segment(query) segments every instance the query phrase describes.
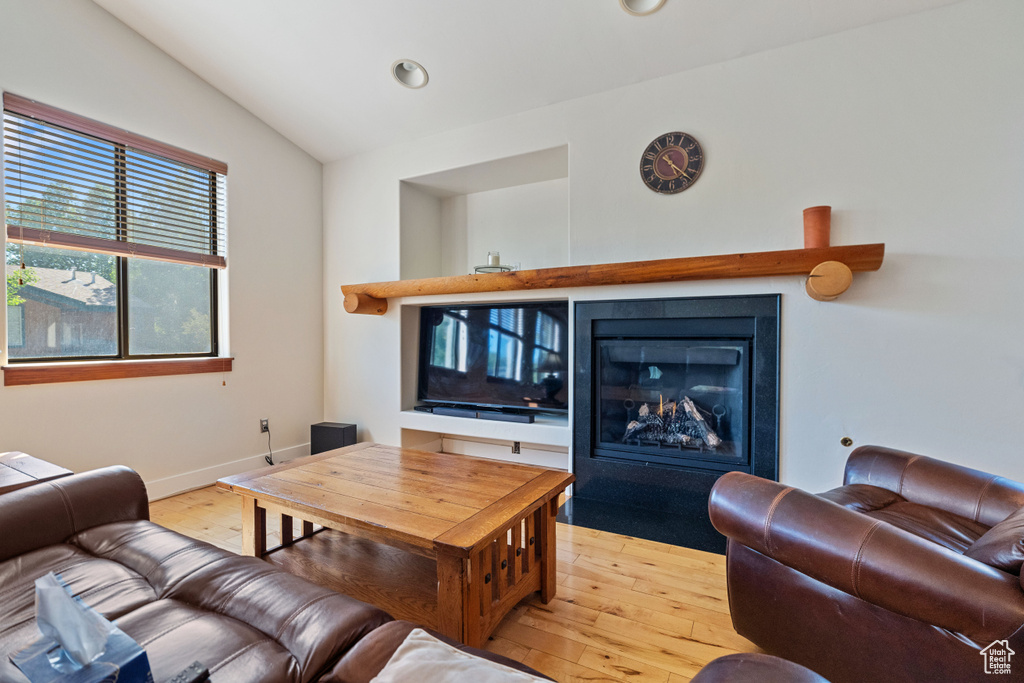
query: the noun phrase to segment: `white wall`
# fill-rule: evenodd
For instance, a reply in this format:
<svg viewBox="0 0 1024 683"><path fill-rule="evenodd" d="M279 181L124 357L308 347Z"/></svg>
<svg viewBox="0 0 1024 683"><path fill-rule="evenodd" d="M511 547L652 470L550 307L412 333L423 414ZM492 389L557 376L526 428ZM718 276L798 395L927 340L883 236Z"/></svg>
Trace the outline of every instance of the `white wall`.
<svg viewBox="0 0 1024 683"><path fill-rule="evenodd" d="M402 183L400 193L401 233L400 237L401 257L400 272L403 279L434 277L441 273L442 251L442 200L408 183Z"/></svg>
<svg viewBox="0 0 1024 683"><path fill-rule="evenodd" d="M440 275L445 276L462 275L473 272L473 265L470 265L468 206L469 195L461 194L441 200L441 238L438 245L442 247Z"/></svg>
<svg viewBox="0 0 1024 683"><path fill-rule="evenodd" d="M503 265L520 265L520 269L531 269L564 266L568 258L567 227L568 223L567 178L544 181L466 195L465 228L467 258L454 274L460 275L473 272L475 266L487 263L488 251L499 251Z"/></svg>
<svg viewBox="0 0 1024 683"><path fill-rule="evenodd" d="M848 450L838 444L841 436L923 452L1024 480L1024 459L1017 457L1024 438L1024 322L1020 313L1024 289L1024 67L1024 4L1016 0L967 0L956 5L537 110L405 144L399 157L387 148L325 166L326 417L359 423L362 438L399 443L399 300L384 318L344 314L339 284L390 279L398 277L398 179L569 143L569 255L571 264L792 248L802 245L801 209L822 203L834 206L833 244L886 242L886 259L880 272L857 275L852 288L833 304L809 300L798 277L632 286L563 292L577 299L782 292L781 479L814 490L836 485ZM677 196L659 196L644 188L636 171L641 151L657 134L682 129L700 139L708 161L697 185Z"/></svg>
<svg viewBox="0 0 1024 683"><path fill-rule="evenodd" d="M0 88L224 161L228 164L228 256L230 353L235 359L232 373L68 383L19 387L0 387L0 451L21 450L78 471L120 462L139 470L157 496L212 482L220 475L257 467L267 451L267 436L259 434L258 419L270 418L275 453L288 457L308 453L309 425L323 419L322 172L320 164L88 0L0 0Z"/></svg>

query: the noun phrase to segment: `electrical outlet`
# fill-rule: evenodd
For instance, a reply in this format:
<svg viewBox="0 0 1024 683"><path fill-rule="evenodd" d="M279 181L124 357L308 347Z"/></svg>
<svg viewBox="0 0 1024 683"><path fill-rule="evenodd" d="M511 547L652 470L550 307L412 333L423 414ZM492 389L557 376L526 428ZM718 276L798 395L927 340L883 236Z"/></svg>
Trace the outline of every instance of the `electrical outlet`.
<svg viewBox="0 0 1024 683"><path fill-rule="evenodd" d="M520 442L516 441L514 441L512 447L512 454L519 454L521 453Z"/></svg>
<svg viewBox="0 0 1024 683"><path fill-rule="evenodd" d="M260 432L265 433L269 432L269 419L260 419Z"/></svg>

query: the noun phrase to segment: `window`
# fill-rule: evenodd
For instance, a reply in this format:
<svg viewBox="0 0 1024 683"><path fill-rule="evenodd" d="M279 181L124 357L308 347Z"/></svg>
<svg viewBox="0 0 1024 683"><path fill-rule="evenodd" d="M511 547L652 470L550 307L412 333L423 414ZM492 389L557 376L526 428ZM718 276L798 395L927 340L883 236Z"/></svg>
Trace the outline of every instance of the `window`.
<svg viewBox="0 0 1024 683"><path fill-rule="evenodd" d="M225 164L6 93L4 97L4 166L8 319L8 356L11 361L174 358L217 355L218 270L225 267Z"/></svg>
<svg viewBox="0 0 1024 683"><path fill-rule="evenodd" d="M524 310L520 308L495 308L490 311L489 323L490 327L488 339L488 375L494 378L521 381L524 323Z"/></svg>
<svg viewBox="0 0 1024 683"><path fill-rule="evenodd" d="M563 358L561 323L551 316L543 312L538 312L536 318L532 364L534 383L541 383L547 375L563 371Z"/></svg>
<svg viewBox="0 0 1024 683"><path fill-rule="evenodd" d="M434 327L430 361L432 366L450 369L463 373L467 372L468 348L468 326L466 318L468 311L464 310L459 310L451 313L445 312L439 324Z"/></svg>
<svg viewBox="0 0 1024 683"><path fill-rule="evenodd" d="M8 324L8 345L11 347L20 347L24 345L24 310L22 306L8 304L7 310Z"/></svg>

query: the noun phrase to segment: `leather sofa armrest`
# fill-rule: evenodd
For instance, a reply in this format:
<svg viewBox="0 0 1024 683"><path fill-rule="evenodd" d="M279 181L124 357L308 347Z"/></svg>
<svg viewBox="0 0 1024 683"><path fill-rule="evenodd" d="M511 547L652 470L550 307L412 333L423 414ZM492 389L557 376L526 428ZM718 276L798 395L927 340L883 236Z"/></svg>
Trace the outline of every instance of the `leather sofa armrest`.
<svg viewBox="0 0 1024 683"><path fill-rule="evenodd" d="M1013 634L1024 624L1024 596L1017 578L887 524L798 489L734 471L721 477L710 493L709 508L712 524L727 537L821 582L887 610L987 642Z"/></svg>
<svg viewBox="0 0 1024 683"><path fill-rule="evenodd" d="M844 484L865 484L889 490L912 502L946 511L991 527L1024 505L1024 484L977 470L924 456L878 446L863 446L854 450L849 457L845 469Z"/></svg>
<svg viewBox="0 0 1024 683"><path fill-rule="evenodd" d="M115 466L72 475L0 495L0 562L39 548L63 542L73 535L90 528L115 522L149 518L148 501L145 486L138 474L126 467Z"/></svg>

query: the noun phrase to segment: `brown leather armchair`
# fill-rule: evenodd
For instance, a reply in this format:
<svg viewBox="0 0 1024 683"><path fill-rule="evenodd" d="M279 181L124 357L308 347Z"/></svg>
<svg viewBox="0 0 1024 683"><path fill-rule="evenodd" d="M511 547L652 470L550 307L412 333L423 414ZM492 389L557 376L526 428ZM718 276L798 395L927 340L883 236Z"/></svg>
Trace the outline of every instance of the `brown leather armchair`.
<svg viewBox="0 0 1024 683"><path fill-rule="evenodd" d="M981 649L1000 639L1021 658L1011 663L1017 676L1024 674L1024 597L1020 577L963 555L990 528L1024 506L1024 484L930 458L869 445L856 449L847 461L843 487L818 495L740 473L723 475L712 491L709 504L712 524L728 538L727 567L730 608L736 630L769 653L805 665L835 683L873 681L989 681Z"/></svg>

